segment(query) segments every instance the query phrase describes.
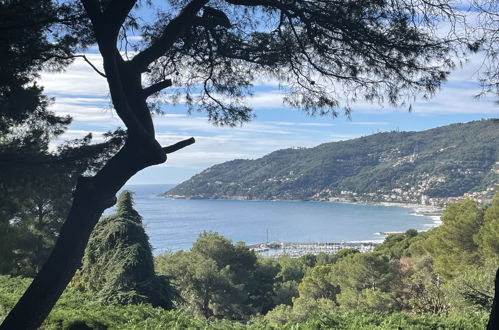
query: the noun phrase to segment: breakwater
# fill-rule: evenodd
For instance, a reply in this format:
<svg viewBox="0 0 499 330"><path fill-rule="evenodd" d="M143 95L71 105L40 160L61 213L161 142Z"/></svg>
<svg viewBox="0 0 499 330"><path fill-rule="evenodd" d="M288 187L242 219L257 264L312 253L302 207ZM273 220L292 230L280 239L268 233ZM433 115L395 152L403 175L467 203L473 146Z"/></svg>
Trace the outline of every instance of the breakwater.
<svg viewBox="0 0 499 330"><path fill-rule="evenodd" d="M262 256L268 256L277 257L283 255L288 255L294 258L309 254L313 254L315 255L321 253L330 254L334 254L343 249L350 248L356 249L362 252L371 252L380 243L372 242L269 242L267 243L260 243L248 245L249 248Z"/></svg>

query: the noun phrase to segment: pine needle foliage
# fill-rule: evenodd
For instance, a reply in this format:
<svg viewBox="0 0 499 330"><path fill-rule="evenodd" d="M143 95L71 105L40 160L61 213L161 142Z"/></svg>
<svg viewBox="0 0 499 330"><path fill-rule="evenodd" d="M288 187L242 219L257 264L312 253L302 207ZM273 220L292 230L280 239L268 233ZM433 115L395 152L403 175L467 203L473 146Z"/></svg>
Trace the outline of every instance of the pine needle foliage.
<svg viewBox="0 0 499 330"><path fill-rule="evenodd" d="M155 276L153 258L150 244L142 223L142 218L133 207L133 193L129 191L123 191L118 199L116 213L101 219L96 226L87 245L83 262L82 275L90 291L94 292L102 302L110 304L131 304L150 303L155 306L171 308L171 300L173 292L166 277Z"/></svg>

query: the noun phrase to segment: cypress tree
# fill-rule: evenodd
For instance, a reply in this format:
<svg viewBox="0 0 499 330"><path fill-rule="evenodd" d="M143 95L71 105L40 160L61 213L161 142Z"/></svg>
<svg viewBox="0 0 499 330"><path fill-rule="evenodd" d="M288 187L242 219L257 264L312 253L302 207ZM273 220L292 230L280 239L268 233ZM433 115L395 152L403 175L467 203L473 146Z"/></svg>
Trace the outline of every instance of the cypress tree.
<svg viewBox="0 0 499 330"><path fill-rule="evenodd" d="M142 223L142 218L133 207L132 191L123 191L118 199L116 213L101 219L96 226L88 243L83 261L82 275L90 290L96 293L97 298L107 304L127 304L150 303L155 306L160 306L166 308L171 308L173 291L166 277L155 276L154 265L151 247Z"/></svg>

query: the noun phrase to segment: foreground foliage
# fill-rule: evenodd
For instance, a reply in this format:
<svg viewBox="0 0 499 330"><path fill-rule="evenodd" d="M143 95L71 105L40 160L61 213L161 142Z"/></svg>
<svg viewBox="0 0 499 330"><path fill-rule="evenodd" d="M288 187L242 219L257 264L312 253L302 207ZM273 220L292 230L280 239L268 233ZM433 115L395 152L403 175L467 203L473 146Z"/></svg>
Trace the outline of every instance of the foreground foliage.
<svg viewBox="0 0 499 330"><path fill-rule="evenodd" d="M92 295L69 288L65 292L56 306L43 325L41 330L58 329L74 329L85 325L93 329L256 329L381 329L473 329L484 328L488 317L487 314L475 313L469 313L456 315L452 314L443 316L433 315L423 315L413 316L403 313L395 313L386 315L377 313L353 314L355 313L338 314L321 310L309 315L307 319L302 321L289 318L285 320L284 324L280 325L262 318L256 318L246 324L224 320L211 319L207 320L195 317L182 310L168 311L161 308L155 308L148 304L120 306L104 305L93 299ZM5 276L0 276L0 320L2 320L30 282L30 279L16 278Z"/></svg>

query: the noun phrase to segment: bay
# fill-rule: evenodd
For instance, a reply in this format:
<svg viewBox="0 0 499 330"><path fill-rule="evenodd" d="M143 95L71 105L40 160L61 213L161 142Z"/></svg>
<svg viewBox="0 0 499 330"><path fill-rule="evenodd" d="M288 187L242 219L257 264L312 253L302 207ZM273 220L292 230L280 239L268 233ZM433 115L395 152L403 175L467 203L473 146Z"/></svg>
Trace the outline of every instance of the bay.
<svg viewBox="0 0 499 330"><path fill-rule="evenodd" d="M215 231L235 242L240 241L250 244L267 241L267 232L269 241L304 242L338 242L361 241L380 241L384 238L378 232L403 231L409 229L426 230L438 223L434 217L417 215L413 207L390 206L370 204L357 204L333 202L253 201L225 200L194 200L172 199L157 196L174 186L161 184L157 185L129 185L124 188L134 192L135 208L141 215L155 255L168 251L188 250L202 231ZM108 210L107 215L114 210Z"/></svg>

